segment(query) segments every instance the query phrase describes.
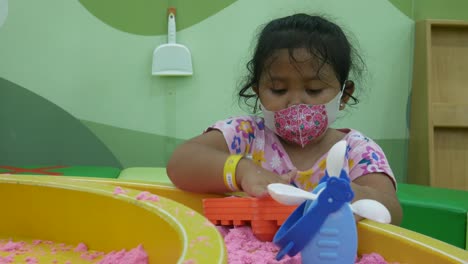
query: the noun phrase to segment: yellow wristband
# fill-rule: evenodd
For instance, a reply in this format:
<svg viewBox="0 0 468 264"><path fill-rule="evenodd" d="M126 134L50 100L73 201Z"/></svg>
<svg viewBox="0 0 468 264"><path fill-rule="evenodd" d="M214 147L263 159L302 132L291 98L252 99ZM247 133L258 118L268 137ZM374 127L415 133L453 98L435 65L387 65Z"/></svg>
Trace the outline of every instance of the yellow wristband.
<svg viewBox="0 0 468 264"><path fill-rule="evenodd" d="M230 155L226 160L224 167L223 175L224 183L227 188L232 191L240 191L240 189L237 184L236 179L236 168L239 162L243 157L243 155Z"/></svg>

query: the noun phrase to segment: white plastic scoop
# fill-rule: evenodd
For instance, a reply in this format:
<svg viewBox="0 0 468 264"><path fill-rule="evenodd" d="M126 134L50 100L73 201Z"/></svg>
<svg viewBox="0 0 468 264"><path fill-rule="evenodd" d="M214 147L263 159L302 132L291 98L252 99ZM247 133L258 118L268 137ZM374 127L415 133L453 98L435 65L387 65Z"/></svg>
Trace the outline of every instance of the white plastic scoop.
<svg viewBox="0 0 468 264"><path fill-rule="evenodd" d="M369 199L361 199L351 204L351 208L354 213L364 218L372 220L381 223L387 223L387 224L391 222L391 217L390 213L386 207L378 201Z"/></svg>
<svg viewBox="0 0 468 264"><path fill-rule="evenodd" d="M303 190L290 185L279 183L268 184L267 188L270 195L273 199L282 204L289 205L295 205L303 203L306 200L314 200L319 196L317 195Z"/></svg>

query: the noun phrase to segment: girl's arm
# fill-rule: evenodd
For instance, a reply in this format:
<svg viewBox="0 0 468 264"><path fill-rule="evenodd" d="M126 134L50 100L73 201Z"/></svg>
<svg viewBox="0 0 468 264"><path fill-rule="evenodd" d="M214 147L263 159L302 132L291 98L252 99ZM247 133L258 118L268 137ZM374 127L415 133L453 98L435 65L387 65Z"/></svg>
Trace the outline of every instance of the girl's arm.
<svg viewBox="0 0 468 264"><path fill-rule="evenodd" d="M179 188L188 191L202 193L226 193L231 191L224 184L223 176L224 164L230 153L223 135L219 130L211 130L184 143L177 147L169 161L167 167L167 173L172 182ZM295 172L281 176L268 171L258 166L250 159L243 158L239 162L236 169L236 177L237 185L247 193L252 196L262 196L266 194L266 187L269 183L278 182L287 183Z"/></svg>
<svg viewBox="0 0 468 264"><path fill-rule="evenodd" d="M395 225L400 225L402 218L402 209L397 197L393 183L391 179L386 175L382 173L374 173L361 176L357 178L351 183L354 193L354 197L353 202L362 199L371 199L376 200L383 204L389 211L391 215L391 223Z"/></svg>
<svg viewBox="0 0 468 264"><path fill-rule="evenodd" d="M217 130L213 130L196 137L182 144L176 148L167 165L167 173L172 182L179 188L187 191L205 193L224 193L229 191L225 185L222 177L223 173L224 163L229 155L229 150L221 132Z"/></svg>

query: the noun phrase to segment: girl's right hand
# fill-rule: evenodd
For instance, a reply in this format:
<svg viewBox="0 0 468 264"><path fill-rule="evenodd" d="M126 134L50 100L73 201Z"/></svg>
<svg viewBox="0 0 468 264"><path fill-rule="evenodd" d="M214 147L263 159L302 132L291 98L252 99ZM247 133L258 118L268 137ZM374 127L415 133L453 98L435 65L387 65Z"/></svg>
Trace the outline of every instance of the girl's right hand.
<svg viewBox="0 0 468 264"><path fill-rule="evenodd" d="M272 183L280 183L289 184L292 178L296 175L297 171L294 170L282 175L277 174L269 171L255 164L249 159L242 159L239 163L236 172L236 177L240 188L247 194L254 197L262 197L268 195L267 186Z"/></svg>

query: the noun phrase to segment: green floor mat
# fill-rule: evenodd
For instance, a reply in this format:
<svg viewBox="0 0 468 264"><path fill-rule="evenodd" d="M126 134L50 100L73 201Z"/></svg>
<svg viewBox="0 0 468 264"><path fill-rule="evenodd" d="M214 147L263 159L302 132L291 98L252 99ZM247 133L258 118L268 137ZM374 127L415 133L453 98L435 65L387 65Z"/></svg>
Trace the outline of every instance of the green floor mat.
<svg viewBox="0 0 468 264"><path fill-rule="evenodd" d="M145 181L149 182L160 183L172 183L166 173L166 168L162 167L130 167L132 168L127 168L121 171L120 175L119 175L118 179L127 180Z"/></svg>

